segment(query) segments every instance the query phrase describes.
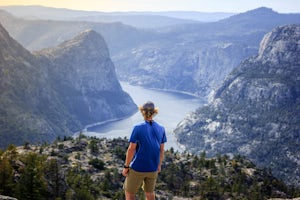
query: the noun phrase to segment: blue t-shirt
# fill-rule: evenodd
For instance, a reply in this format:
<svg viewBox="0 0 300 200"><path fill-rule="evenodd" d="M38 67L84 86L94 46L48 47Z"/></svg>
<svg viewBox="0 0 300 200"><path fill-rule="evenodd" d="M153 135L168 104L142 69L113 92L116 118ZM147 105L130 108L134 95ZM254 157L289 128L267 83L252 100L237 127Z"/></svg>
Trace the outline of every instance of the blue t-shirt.
<svg viewBox="0 0 300 200"><path fill-rule="evenodd" d="M166 142L167 140L164 127L153 121L150 125L150 122L144 121L134 127L129 141L130 142L137 144L137 148L133 159L130 164L130 167L134 170L140 172L153 172L157 171L160 159L160 145Z"/></svg>

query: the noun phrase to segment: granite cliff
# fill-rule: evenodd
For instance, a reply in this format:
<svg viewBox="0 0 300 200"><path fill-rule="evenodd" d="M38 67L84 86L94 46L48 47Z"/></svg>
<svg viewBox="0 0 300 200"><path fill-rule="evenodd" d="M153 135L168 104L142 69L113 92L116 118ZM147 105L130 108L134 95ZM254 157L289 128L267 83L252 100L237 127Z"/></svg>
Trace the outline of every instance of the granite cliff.
<svg viewBox="0 0 300 200"><path fill-rule="evenodd" d="M44 57L51 61L51 73L50 73L52 84L56 91L58 91L63 102L67 102L66 105L72 115L77 116L76 118L85 125L110 119L117 118L121 118L129 114L132 114L136 109L136 107L127 93L123 92L116 75L114 65L110 58L109 52L106 44L104 40L99 34L92 30L86 30L74 38L65 42L54 48L42 50L37 55Z"/></svg>
<svg viewBox="0 0 300 200"><path fill-rule="evenodd" d="M28 142L32 143L53 141L57 136L69 135L84 128L86 125L109 119L120 118L131 114L136 111L136 106L127 93L123 92L115 75L114 66L110 59L106 44L100 35L92 31L87 31L53 49L44 50L33 54L24 48L10 36L4 28L0 25L0 102L0 147L5 147L11 143L18 145Z"/></svg>
<svg viewBox="0 0 300 200"><path fill-rule="evenodd" d="M272 169L275 175L281 178L290 184L300 185L300 164L299 149L300 139L299 135L300 123L300 25L290 25L276 28L271 32L267 34L261 42L259 52L257 56L243 61L241 65L234 69L217 91L212 102L200 108L185 119L179 124L175 131L179 142L185 146L188 151L201 153L200 152L204 151L211 156L218 154L241 154L251 159L258 165Z"/></svg>

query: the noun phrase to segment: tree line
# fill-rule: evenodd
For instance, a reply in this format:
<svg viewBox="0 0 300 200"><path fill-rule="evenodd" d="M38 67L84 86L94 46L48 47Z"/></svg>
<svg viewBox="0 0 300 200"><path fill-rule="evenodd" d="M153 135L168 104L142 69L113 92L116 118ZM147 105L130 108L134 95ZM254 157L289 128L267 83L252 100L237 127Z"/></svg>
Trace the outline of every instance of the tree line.
<svg viewBox="0 0 300 200"><path fill-rule="evenodd" d="M120 172L122 168L128 143L125 137L111 140L87 137L80 135L77 139L71 138L58 139L52 144L45 144L38 146L26 144L22 147L18 147L11 145L5 150L0 150L0 194L21 199L75 200L89 200L105 198L122 200L125 196L122 187L124 179ZM237 155L231 158L226 155L218 155L213 158L207 158L205 151L198 155L187 153L176 152L171 148L165 152L165 157L162 171L159 176L156 189L158 199L171 199L175 196L186 197L198 199L244 199L259 200L274 197L290 198L300 196L299 188L289 186L273 176L269 169L259 169L252 162L241 156ZM143 193L141 190L138 194L139 199L143 199Z"/></svg>

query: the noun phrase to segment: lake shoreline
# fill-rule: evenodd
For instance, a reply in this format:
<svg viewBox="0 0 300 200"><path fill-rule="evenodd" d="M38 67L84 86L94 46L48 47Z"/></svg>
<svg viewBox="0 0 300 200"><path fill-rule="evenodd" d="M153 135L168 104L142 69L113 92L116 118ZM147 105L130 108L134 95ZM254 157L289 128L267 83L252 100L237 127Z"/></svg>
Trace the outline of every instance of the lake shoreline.
<svg viewBox="0 0 300 200"><path fill-rule="evenodd" d="M204 104L202 100L192 95L180 92L156 89L151 89L140 86L135 86L130 84L126 82L120 82L122 89L129 94L132 98L136 105L141 105L145 102L149 100L153 101L155 104L155 106L160 108L158 114L154 120L164 126L167 136L167 142L165 146L166 150L172 148L181 152L185 150L184 146L178 143L173 131L176 127L184 118L189 112L192 112ZM117 138L129 138L132 131L134 125L143 121L142 115L138 111L131 115L119 118L112 119L91 124L87 125L84 129L74 134L75 137L79 135L80 132L87 136L91 136L110 139Z"/></svg>
<svg viewBox="0 0 300 200"><path fill-rule="evenodd" d="M202 96L201 98L200 96L193 94L195 93L186 92L178 90L165 89L153 88L150 87L150 88L139 85L133 85L128 82L120 81L121 85L121 87L124 83L125 84L135 87L139 87L144 89L157 91L162 92L174 93L179 94L185 95L202 100L204 101Z"/></svg>

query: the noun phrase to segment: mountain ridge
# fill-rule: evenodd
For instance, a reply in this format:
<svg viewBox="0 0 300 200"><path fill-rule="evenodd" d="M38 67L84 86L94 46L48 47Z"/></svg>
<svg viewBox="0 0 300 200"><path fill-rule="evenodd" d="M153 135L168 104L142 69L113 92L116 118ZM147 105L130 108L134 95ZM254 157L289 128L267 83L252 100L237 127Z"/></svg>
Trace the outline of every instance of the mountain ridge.
<svg viewBox="0 0 300 200"><path fill-rule="evenodd" d="M111 57L115 65L118 78L122 81L135 85L160 89L180 91L190 93L206 100L210 98L233 68L240 64L242 60L251 56L255 55L259 47L259 43L264 35L272 29L279 25L298 23L300 19L300 14L284 14L275 12L267 8L261 8L245 13L241 13L221 21L210 23L197 23L174 26L151 30L138 29L120 24L104 24L92 22L68 22L56 21L26 20L20 21L15 19L13 24L9 19L2 18L5 25L12 34L16 38L23 44L31 49L46 47L66 40L85 29L91 28L103 36L110 50ZM263 12L267 12L269 17L263 17ZM36 34L32 33L34 29ZM258 13L260 17L256 16Z"/></svg>
<svg viewBox="0 0 300 200"><path fill-rule="evenodd" d="M228 73L244 59L255 55L259 47L259 44L263 36L268 32L279 25L292 24L299 22L300 18L300 14L280 14L266 8L249 11L248 13L242 13L217 22L201 24L188 24L180 26L175 26L160 30L160 33L168 40L158 40L143 44L121 54L113 55L113 59L116 65L121 80L128 81L132 84L136 84L148 87L155 87L159 88L180 90L192 93L200 97L210 97L220 85ZM263 16L264 12L268 13L269 18Z"/></svg>
<svg viewBox="0 0 300 200"><path fill-rule="evenodd" d="M204 151L211 156L218 153L239 154L246 156L260 166L270 167L275 175L289 183L300 186L300 174L299 167L300 159L298 155L299 149L299 138L298 133L300 129L299 124L300 92L299 71L300 63L299 59L300 47L300 25L288 25L273 29L270 33L266 34L261 43L259 54L255 57L244 60L238 67L234 69L224 81L222 85L217 91L213 100L207 105L200 108L180 123L175 131L179 142L186 146L188 150L195 152Z"/></svg>
<svg viewBox="0 0 300 200"><path fill-rule="evenodd" d="M56 49L61 55L54 57L38 52L34 55L20 45L19 43L12 39L4 28L0 25L0 44L1 48L0 55L0 90L0 102L1 100L0 111L1 115L0 120L0 147L5 147L12 143L18 145L28 142L33 143L53 141L57 136L70 135L84 128L84 126L109 119L113 119L127 116L136 112L136 106L127 93L123 92L115 74L115 69L112 62L109 57L108 49L102 37L94 31L87 31L73 40L73 46L71 45L67 48L63 44ZM72 53L67 54L61 54L66 48ZM80 70L86 73L80 76L76 70ZM113 101L109 99L114 97L118 97L118 101ZM48 52L52 52L54 56L56 51L48 49ZM102 87L98 89L97 84ZM91 68L95 68L91 72Z"/></svg>
<svg viewBox="0 0 300 200"><path fill-rule="evenodd" d="M164 20L168 18L173 20L177 19L179 23L187 23L199 21L202 22L217 21L223 18L233 15L235 13L219 12L209 12L187 11L151 11L145 12L141 11L121 12L112 12L90 11L75 10L60 8L55 8L40 6L0 6L0 8L9 12L18 17L33 19L58 20L77 20L98 21L107 22L120 21L126 24L126 17L132 17L136 16L138 17L145 16L160 17L161 20ZM141 27L141 25L135 23L130 25ZM166 23L164 26L173 24ZM125 20L121 18L119 17L125 17ZM143 26L143 28L147 28L147 26ZM32 15L28 15L29 12ZM181 19L182 21L178 20Z"/></svg>

